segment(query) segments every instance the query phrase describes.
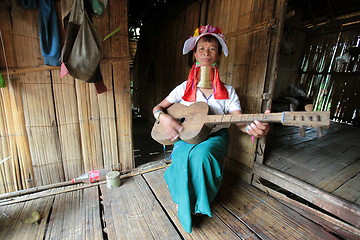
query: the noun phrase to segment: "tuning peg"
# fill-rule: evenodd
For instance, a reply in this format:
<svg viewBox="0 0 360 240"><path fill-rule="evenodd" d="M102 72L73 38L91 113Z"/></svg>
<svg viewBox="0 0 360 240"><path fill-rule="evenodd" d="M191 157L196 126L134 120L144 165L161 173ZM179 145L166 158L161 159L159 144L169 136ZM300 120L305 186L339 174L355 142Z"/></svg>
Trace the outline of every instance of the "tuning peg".
<svg viewBox="0 0 360 240"><path fill-rule="evenodd" d="M305 110L305 111L310 112L314 111L313 110L313 104L308 104L304 106Z"/></svg>
<svg viewBox="0 0 360 240"><path fill-rule="evenodd" d="M319 138L323 136L324 135L323 130L321 127L317 127L316 129L317 137Z"/></svg>
<svg viewBox="0 0 360 240"><path fill-rule="evenodd" d="M300 136L305 137L306 135L306 131L304 127L305 126L300 126L298 132Z"/></svg>

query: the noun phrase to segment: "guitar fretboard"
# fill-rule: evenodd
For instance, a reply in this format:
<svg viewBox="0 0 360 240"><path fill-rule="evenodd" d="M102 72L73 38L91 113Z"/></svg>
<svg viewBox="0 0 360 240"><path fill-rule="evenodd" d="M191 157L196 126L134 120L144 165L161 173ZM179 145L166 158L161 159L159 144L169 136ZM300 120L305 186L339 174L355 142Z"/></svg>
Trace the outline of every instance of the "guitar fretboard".
<svg viewBox="0 0 360 240"><path fill-rule="evenodd" d="M256 120L263 122L282 122L283 120L283 113L270 113L268 114L252 114L232 115L210 115L206 116L206 123L218 124L225 123L247 123L252 122Z"/></svg>

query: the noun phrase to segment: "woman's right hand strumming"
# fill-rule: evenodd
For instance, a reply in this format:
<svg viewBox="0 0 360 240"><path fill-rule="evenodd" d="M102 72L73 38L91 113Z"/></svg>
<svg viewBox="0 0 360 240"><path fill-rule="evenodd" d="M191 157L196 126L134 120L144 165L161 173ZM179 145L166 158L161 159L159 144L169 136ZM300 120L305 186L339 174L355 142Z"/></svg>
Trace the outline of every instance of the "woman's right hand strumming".
<svg viewBox="0 0 360 240"><path fill-rule="evenodd" d="M160 121L164 128L166 132L168 137L171 141L175 141L179 136L179 134L182 129L182 128L178 121L164 111L172 105L172 103L171 103L165 99L153 108L153 113L156 119ZM156 112L161 112L161 114L156 117Z"/></svg>

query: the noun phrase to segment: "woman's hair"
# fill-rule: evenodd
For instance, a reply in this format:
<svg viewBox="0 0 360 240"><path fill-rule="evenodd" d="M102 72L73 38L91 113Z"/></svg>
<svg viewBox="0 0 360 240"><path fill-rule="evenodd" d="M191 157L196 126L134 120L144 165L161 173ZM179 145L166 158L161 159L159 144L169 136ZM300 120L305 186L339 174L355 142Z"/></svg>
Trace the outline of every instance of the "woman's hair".
<svg viewBox="0 0 360 240"><path fill-rule="evenodd" d="M200 38L203 39L204 42L209 42L216 41L218 44L218 54L221 55L222 50L222 46L217 39L217 38L211 35L206 35ZM196 53L196 51L198 43L198 41L197 41L194 49Z"/></svg>

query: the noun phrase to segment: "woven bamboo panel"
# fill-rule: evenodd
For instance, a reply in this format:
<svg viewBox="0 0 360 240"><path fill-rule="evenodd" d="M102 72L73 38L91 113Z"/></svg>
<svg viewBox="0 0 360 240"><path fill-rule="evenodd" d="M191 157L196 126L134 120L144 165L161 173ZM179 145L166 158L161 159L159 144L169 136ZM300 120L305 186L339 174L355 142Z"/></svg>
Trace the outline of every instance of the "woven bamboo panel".
<svg viewBox="0 0 360 240"><path fill-rule="evenodd" d="M13 37L14 51L17 67L21 67L34 66L43 64L43 61L41 55L39 43L38 22L38 11L29 11L20 7L15 9L17 10L12 10L12 17L14 21L12 21L12 31ZM9 54L8 56L10 59L11 57Z"/></svg>
<svg viewBox="0 0 360 240"><path fill-rule="evenodd" d="M0 165L0 192L5 192L68 180L91 169L110 168L134 168L132 141L130 83L129 64L130 58L127 29L128 1L124 0L110 3L101 16L92 18L100 37L103 38L120 25L120 31L102 43L102 49L103 57L101 66L102 76L108 91L99 95L96 91L94 84L88 83L75 79L69 75L60 79L60 71L55 67L49 68L43 67L43 61L40 49L38 26L38 10L27 10L21 7L12 9L5 7L0 9L0 28L5 50L5 54L1 47L0 67L2 74L6 79L6 62L9 69L11 81L6 81L6 89L1 89L0 102L0 156L1 160L10 156L9 160ZM60 1L55 3L59 17L61 12ZM65 30L59 24L62 40L65 36Z"/></svg>
<svg viewBox="0 0 360 240"><path fill-rule="evenodd" d="M25 122L28 136L33 167L34 169L34 180L37 185L43 185L63 181L64 177L64 173L62 167L62 163L58 132L56 124L56 119L54 109L54 103L50 78L50 71L42 72L29 73L21 75L22 89L23 105L25 118Z"/></svg>
<svg viewBox="0 0 360 240"><path fill-rule="evenodd" d="M1 36L4 42L5 54L2 48L0 48L0 52L1 56L8 56L6 61L4 57L0 57L0 65L1 67L5 67L7 62L8 67L16 67L16 62L15 64L16 59L10 56L14 56L14 50L15 52L14 46L12 40L12 30L11 21L8 20L12 17L10 17L10 12L5 8L0 8L0 24L1 22L0 28L1 32Z"/></svg>
<svg viewBox="0 0 360 240"><path fill-rule="evenodd" d="M122 0L120 1L116 1L116 4L112 4L109 8L109 31L113 30L120 26L120 32L112 36L109 40L111 43L111 56L109 56L113 58L120 57L129 56L128 29L128 1Z"/></svg>
<svg viewBox="0 0 360 240"><path fill-rule="evenodd" d="M78 108L75 87L75 79L69 75L61 79L60 76L59 70L50 71L53 82L53 88L54 100L57 124L61 154L63 165L65 180L69 180L77 176L84 171L81 147L81 137L80 132Z"/></svg>
<svg viewBox="0 0 360 240"><path fill-rule="evenodd" d="M108 91L98 96L99 109L100 121L101 135L103 154L103 160L105 168L113 168L118 169L120 168L118 154L117 135L115 110L115 106L114 91L112 88L113 85L112 64L102 64L101 69L105 85L107 86ZM131 103L127 100L128 106L124 106L124 108L130 109ZM124 64L124 68L123 71L126 72L127 64ZM127 115L126 118L131 120L131 115ZM126 128L131 128L127 124ZM129 81L126 77L125 81ZM131 156L131 152L129 152L129 156Z"/></svg>
<svg viewBox="0 0 360 240"><path fill-rule="evenodd" d="M275 6L275 1L232 1L209 1L208 22L216 26L220 26L225 34L226 39L229 50L229 57L222 56L220 63L220 78L226 83L233 86L236 90L240 98L242 108L244 113L260 113L263 101L261 97L264 91L268 62L270 42L270 34L268 24L274 17L273 14ZM242 177L242 179L248 182L251 178L248 169L252 169L257 141L253 142L249 136L245 135L236 128L232 128L230 132L230 144L228 153L229 161L234 161L237 163L228 163L226 166L229 170L235 166L237 169L236 174Z"/></svg>
<svg viewBox="0 0 360 240"><path fill-rule="evenodd" d="M98 168L103 168L103 162L101 138L100 120L99 111L99 104L97 100L97 95L95 87L82 81L76 81L76 93L78 97L77 101L79 113L80 128L81 138L81 144L82 148L84 165L85 171Z"/></svg>
<svg viewBox="0 0 360 240"><path fill-rule="evenodd" d="M117 135L118 140L119 160L121 164L121 168L126 169L133 168L131 167L135 166L133 155L132 129L131 112L131 101L129 76L129 72L124 69L128 69L128 62L119 62L113 64L114 91L114 93L116 108L117 127L118 137Z"/></svg>
<svg viewBox="0 0 360 240"><path fill-rule="evenodd" d="M359 92L358 76L360 60L359 62L359 55L356 51L358 43L359 34L359 27L348 28L344 27L341 31L332 31L328 33L307 35L304 48L304 57L301 69L303 73L299 76L298 83L304 86L309 97L313 97L314 110L326 111L331 109L331 118L336 121L350 124L359 125L359 114L357 110L360 101L358 96ZM348 63L342 63L336 60L339 57L343 56L347 50L351 52Z"/></svg>

